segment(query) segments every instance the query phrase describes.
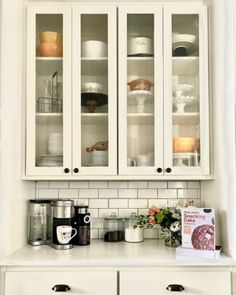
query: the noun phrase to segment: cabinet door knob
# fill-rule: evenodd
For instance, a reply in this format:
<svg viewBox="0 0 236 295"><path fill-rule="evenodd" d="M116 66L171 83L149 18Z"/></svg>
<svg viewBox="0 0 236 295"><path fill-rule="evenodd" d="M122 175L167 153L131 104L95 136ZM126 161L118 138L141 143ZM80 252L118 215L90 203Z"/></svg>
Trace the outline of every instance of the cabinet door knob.
<svg viewBox="0 0 236 295"><path fill-rule="evenodd" d="M58 292L66 292L70 290L70 287L67 285L62 284L59 284L55 285L52 289L53 291Z"/></svg>
<svg viewBox="0 0 236 295"><path fill-rule="evenodd" d="M69 173L70 171L70 169L69 168L65 168L64 171L65 173Z"/></svg>
<svg viewBox="0 0 236 295"><path fill-rule="evenodd" d="M169 173L172 171L171 168L167 167L169 168L166 168L166 172Z"/></svg>
<svg viewBox="0 0 236 295"><path fill-rule="evenodd" d="M166 289L169 291L179 291L180 292L184 290L184 287L182 285L176 284L172 284L168 285Z"/></svg>
<svg viewBox="0 0 236 295"><path fill-rule="evenodd" d="M161 173L162 172L162 168L158 167L157 170L158 173Z"/></svg>
<svg viewBox="0 0 236 295"><path fill-rule="evenodd" d="M74 173L78 173L79 171L79 169L78 168L74 168Z"/></svg>

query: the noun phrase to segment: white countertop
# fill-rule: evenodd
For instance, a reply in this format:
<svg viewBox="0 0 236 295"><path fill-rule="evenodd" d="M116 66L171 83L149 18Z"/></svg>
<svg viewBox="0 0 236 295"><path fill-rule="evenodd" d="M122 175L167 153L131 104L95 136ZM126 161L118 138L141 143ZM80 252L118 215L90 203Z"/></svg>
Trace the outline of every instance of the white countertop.
<svg viewBox="0 0 236 295"><path fill-rule="evenodd" d="M124 242L112 243L104 242L101 240L92 240L90 246L77 246L70 250L56 250L48 246L38 246L34 247L27 245L8 256L0 262L0 266L148 266L219 266L228 266L232 265L232 259L224 254L221 254L219 259L203 259L188 257L176 257L175 249L164 246L164 242L161 240L146 240L142 243L130 243Z"/></svg>

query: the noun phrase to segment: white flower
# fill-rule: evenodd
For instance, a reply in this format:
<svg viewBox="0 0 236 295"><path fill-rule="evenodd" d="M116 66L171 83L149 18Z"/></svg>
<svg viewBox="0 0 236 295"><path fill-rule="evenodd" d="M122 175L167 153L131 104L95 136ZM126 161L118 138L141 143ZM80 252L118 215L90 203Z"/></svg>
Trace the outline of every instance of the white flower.
<svg viewBox="0 0 236 295"><path fill-rule="evenodd" d="M181 227L179 221L174 222L172 225L171 223L170 229L172 232L176 232L180 230Z"/></svg>
<svg viewBox="0 0 236 295"><path fill-rule="evenodd" d="M178 213L172 213L172 217L179 220L181 217L182 216Z"/></svg>

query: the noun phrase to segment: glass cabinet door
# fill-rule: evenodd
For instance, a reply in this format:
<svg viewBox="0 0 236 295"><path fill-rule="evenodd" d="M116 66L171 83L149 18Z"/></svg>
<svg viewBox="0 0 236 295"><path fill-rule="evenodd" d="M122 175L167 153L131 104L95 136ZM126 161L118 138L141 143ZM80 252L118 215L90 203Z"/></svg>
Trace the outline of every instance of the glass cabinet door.
<svg viewBox="0 0 236 295"><path fill-rule="evenodd" d="M163 109L162 86L162 17L161 10L156 4L153 8L151 4L148 8L142 5L132 6L125 5L119 9L119 141L119 173L129 175L157 175L162 172L163 154Z"/></svg>
<svg viewBox="0 0 236 295"><path fill-rule="evenodd" d="M70 23L70 9L63 7L51 7L33 6L28 8L27 56L27 157L27 161L26 173L32 175L63 175L70 172L71 162L70 156L71 130L70 118L71 106L70 75L71 68L70 63L71 40L70 35L71 28Z"/></svg>
<svg viewBox="0 0 236 295"><path fill-rule="evenodd" d="M116 122L117 102L116 95L116 11L114 7L110 6L102 6L94 8L92 5L80 5L74 9L73 22L73 38L74 42L73 51L73 67L74 65L73 77L73 167L78 169L74 170L74 174L87 175L116 174L117 149L116 134L117 125Z"/></svg>
<svg viewBox="0 0 236 295"><path fill-rule="evenodd" d="M165 102L164 107L165 125L165 142L164 146L165 162L165 174L189 175L208 174L209 160L209 152L208 99L207 39L207 32L206 9L197 7L186 8L173 6L170 8L166 8L164 18L164 55L165 63L164 67L165 77Z"/></svg>

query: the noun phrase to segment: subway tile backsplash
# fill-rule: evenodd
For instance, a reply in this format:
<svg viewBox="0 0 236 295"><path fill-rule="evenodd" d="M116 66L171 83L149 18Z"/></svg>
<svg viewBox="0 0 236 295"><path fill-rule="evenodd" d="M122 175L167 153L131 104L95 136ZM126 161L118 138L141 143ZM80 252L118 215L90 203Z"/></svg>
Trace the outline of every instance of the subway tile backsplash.
<svg viewBox="0 0 236 295"><path fill-rule="evenodd" d="M90 210L92 220L91 223L91 238L95 239L99 238L103 238L103 218L109 216L112 212L116 212L120 217L127 217L133 212L140 214L148 214L148 208L153 205L157 207L176 206L179 202L182 206L189 200L194 200L194 205L201 206L201 185L200 181L38 181L36 184L36 190L35 194L36 198L50 199L65 198L69 198L74 200L75 204L80 205L88 205ZM145 229L145 238L159 238L159 228Z"/></svg>

